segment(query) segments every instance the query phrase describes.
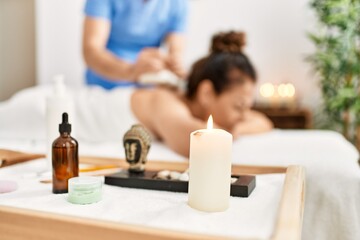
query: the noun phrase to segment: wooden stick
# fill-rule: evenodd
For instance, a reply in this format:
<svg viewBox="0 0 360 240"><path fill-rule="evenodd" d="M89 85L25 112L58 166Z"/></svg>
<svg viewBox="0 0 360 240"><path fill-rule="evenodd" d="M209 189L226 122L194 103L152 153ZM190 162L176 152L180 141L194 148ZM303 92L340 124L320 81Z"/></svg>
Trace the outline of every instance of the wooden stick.
<svg viewBox="0 0 360 240"><path fill-rule="evenodd" d="M85 168L80 167L79 172L85 173L87 172L91 172L103 170L108 169L118 169L120 168L116 165L94 165L96 166L87 167L83 167Z"/></svg>

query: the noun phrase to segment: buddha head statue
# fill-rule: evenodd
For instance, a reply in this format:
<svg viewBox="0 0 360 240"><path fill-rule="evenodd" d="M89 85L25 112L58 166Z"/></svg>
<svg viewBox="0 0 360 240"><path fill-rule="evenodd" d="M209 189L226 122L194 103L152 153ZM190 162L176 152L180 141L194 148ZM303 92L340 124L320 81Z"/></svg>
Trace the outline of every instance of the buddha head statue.
<svg viewBox="0 0 360 240"><path fill-rule="evenodd" d="M124 136L123 141L125 151L126 161L130 164L129 171L132 172L140 173L144 171L148 153L151 145L151 136L147 130L140 124L136 124L131 127L131 129L126 132Z"/></svg>

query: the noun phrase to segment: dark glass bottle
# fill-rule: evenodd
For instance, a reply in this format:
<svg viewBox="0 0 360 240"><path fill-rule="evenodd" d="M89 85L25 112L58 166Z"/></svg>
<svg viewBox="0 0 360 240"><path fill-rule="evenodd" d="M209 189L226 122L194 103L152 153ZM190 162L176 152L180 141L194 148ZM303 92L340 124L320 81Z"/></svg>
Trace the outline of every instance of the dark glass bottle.
<svg viewBox="0 0 360 240"><path fill-rule="evenodd" d="M68 193L68 179L78 176L79 171L78 148L78 144L76 140L70 136L71 130L71 126L68 122L68 114L63 112L62 118L62 122L59 127L60 136L53 142L52 147L52 157L53 179L53 193Z"/></svg>

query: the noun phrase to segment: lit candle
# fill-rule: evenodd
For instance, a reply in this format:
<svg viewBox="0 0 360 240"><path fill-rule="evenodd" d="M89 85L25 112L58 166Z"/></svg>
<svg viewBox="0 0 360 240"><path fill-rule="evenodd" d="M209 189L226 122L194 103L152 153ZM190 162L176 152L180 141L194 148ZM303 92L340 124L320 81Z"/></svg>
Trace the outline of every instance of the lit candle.
<svg viewBox="0 0 360 240"><path fill-rule="evenodd" d="M293 84L289 83L285 84L280 84L278 88L278 93L280 97L280 101L282 106L288 108L296 107L295 106L296 102L295 95L295 88Z"/></svg>
<svg viewBox="0 0 360 240"><path fill-rule="evenodd" d="M287 109L288 105L288 97L287 99L288 93L288 88L287 84L280 84L277 89L279 97L280 97L280 104L282 107L286 107Z"/></svg>
<svg viewBox="0 0 360 240"><path fill-rule="evenodd" d="M261 85L260 90L260 94L262 98L262 104L263 104L267 107L276 107L277 105L277 101L278 97L275 90L276 86L274 84L270 83L265 83Z"/></svg>
<svg viewBox="0 0 360 240"><path fill-rule="evenodd" d="M293 84L289 83L287 85L288 92L287 94L289 101L289 107L291 108L295 108L296 106L296 94L295 96L296 92L295 87Z"/></svg>
<svg viewBox="0 0 360 240"><path fill-rule="evenodd" d="M225 211L229 206L230 195L231 167L232 139L232 135L224 130L212 128L213 123L212 116L209 116L208 125L207 129L198 130L191 133L190 142L189 176L189 183L188 202L189 206L200 211L213 212Z"/></svg>

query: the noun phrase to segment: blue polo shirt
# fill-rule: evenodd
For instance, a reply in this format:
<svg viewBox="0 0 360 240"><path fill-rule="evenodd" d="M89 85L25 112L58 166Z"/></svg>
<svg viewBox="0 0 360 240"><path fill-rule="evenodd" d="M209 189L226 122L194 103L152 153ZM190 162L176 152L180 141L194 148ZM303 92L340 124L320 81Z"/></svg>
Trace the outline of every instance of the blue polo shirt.
<svg viewBox="0 0 360 240"><path fill-rule="evenodd" d="M85 7L85 14L89 17L106 19L111 22L111 28L109 37L106 48L120 58L131 63L135 62L138 55L141 50L146 47L159 47L167 34L174 32L184 32L188 13L188 0L87 0ZM87 84L92 84L99 85L107 89L110 89L119 86L130 86L134 83L123 81L118 82L109 80L97 73L91 69L87 69L86 74L86 80Z"/></svg>

